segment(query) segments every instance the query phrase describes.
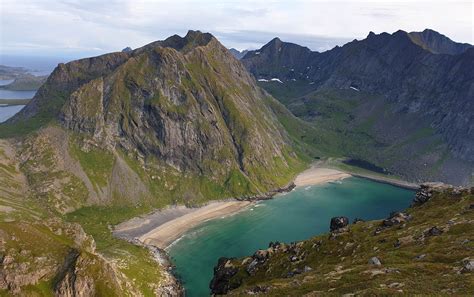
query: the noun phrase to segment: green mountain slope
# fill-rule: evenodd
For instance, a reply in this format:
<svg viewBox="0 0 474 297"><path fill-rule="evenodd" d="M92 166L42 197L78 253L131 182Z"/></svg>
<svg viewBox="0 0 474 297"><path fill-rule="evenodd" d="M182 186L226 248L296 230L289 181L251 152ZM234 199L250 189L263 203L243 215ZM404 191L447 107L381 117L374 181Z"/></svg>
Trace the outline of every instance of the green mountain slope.
<svg viewBox="0 0 474 297"><path fill-rule="evenodd" d="M1 164L9 164L1 177L0 212L2 218L1 235L6 244L0 255L12 264L0 277L0 289L24 293L31 291L52 292L81 285L81 292L93 292L104 295L158 295L165 290L176 293L180 290L169 274L154 258L161 254L112 237L110 227L131 218L172 204L199 205L213 199L238 198L254 198L288 185L296 174L306 166L306 157L294 148L294 138L288 134L273 111L274 107L283 108L280 104L258 86L240 62L211 35L190 31L185 37L173 36L132 51L109 54L59 65L24 109L6 123L0 125L0 133L5 153ZM26 277L20 282L12 276L20 264L30 270L37 270L36 257L51 258L56 253L55 261L42 276ZM28 236L56 246L57 250L46 251L28 240ZM76 243L74 237L81 232L90 236L90 246ZM25 248L17 244L18 228L22 229ZM22 257L22 249L28 250L34 257ZM80 231L56 234L72 228ZM49 218L57 224L51 228Z"/></svg>

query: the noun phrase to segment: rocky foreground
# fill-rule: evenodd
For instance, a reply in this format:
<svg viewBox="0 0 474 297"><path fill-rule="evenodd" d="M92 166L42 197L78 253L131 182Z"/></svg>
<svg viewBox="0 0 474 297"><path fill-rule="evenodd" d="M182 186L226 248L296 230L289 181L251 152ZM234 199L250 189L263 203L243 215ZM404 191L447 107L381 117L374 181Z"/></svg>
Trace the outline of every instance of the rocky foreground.
<svg viewBox="0 0 474 297"><path fill-rule="evenodd" d="M301 242L287 243L272 242L267 249L257 251L254 255L241 259L220 258L214 270L214 277L209 285L213 294L248 295L260 294L274 296L309 296L333 294L351 296L357 294L439 294L468 295L474 293L474 188L457 188L443 184L423 184L416 195L410 208L403 212L394 212L386 220L365 222L357 218L351 225L346 217L334 217L330 223L330 233Z"/></svg>

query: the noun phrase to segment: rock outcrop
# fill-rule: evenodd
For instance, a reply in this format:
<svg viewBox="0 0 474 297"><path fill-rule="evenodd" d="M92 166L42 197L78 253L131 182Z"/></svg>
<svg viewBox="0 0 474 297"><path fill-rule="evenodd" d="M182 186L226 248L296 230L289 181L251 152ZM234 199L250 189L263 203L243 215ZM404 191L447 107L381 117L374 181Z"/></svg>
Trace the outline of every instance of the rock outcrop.
<svg viewBox="0 0 474 297"><path fill-rule="evenodd" d="M337 231L349 225L349 219L346 217L333 217L330 222L330 231L333 232Z"/></svg>
<svg viewBox="0 0 474 297"><path fill-rule="evenodd" d="M235 274L238 270L231 262L228 258L223 257L219 259L216 267L214 267L214 277L211 281L210 285L211 293L220 295L225 294L229 291L236 288L241 284L237 283L231 283L230 280Z"/></svg>

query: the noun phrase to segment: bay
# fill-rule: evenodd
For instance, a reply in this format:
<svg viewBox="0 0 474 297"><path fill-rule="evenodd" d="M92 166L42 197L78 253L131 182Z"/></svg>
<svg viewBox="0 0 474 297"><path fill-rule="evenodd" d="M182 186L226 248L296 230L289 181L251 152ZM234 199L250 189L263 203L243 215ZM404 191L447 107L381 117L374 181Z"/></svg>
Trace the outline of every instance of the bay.
<svg viewBox="0 0 474 297"><path fill-rule="evenodd" d="M219 257L241 257L250 255L259 249L267 248L270 241L290 242L303 240L329 231L329 223L331 218L335 216L346 216L352 221L356 217L366 220L381 219L386 217L393 211L402 210L408 207L414 195L413 191L360 178L351 177L340 182L329 183L296 189L289 193L280 195L271 200L260 202L234 215L206 222L188 232L168 248L168 252L175 267L175 273L182 282L186 290L186 296L209 296L209 283L213 275L213 268L216 264Z"/></svg>

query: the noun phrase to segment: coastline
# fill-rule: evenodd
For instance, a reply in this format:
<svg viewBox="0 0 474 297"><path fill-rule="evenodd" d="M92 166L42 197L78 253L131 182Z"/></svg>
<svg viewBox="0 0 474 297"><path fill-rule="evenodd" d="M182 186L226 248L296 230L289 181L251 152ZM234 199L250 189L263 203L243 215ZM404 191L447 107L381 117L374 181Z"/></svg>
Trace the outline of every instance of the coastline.
<svg viewBox="0 0 474 297"><path fill-rule="evenodd" d="M206 221L224 216L231 215L243 210L257 201L262 200L270 199L275 195L279 193L288 192L297 187L314 185L339 180L350 177L351 175L340 170L318 167L314 165L297 175L294 181L286 186L270 192L259 195L242 197L237 199L230 199L211 202L201 207L195 208L188 208L184 206L175 206L166 208L141 217L137 217L122 223L115 226L113 232L115 236L128 240L136 240L146 245L154 246L161 249L165 249L189 230L198 225Z"/></svg>
<svg viewBox="0 0 474 297"><path fill-rule="evenodd" d="M315 164L311 166L311 167L297 175L295 179L294 183L296 187L303 186L307 186L325 183L328 182L341 180L353 176L350 174L337 169L327 168L323 167L319 167Z"/></svg>
<svg viewBox="0 0 474 297"><path fill-rule="evenodd" d="M392 178L379 176L372 175L368 174L356 173L350 173L353 177L358 177L370 180L395 186L402 188L413 190L416 190L420 188L420 185L418 184Z"/></svg>
<svg viewBox="0 0 474 297"><path fill-rule="evenodd" d="M175 218L138 237L138 240L142 242L146 245L151 245L165 250L169 245L182 236L186 232L196 226L206 221L225 216L237 213L253 203L249 201L228 201L226 202L213 202L203 207L197 208L186 214Z"/></svg>
<svg viewBox="0 0 474 297"><path fill-rule="evenodd" d="M418 189L419 185L395 179L367 174L350 172L342 169L326 167L318 167L322 164L315 163L311 167L297 175L293 182L286 186L270 192L259 195L241 197L237 199L229 199L217 201L213 201L203 206L195 208L188 208L182 205L169 207L144 216L134 218L115 226L113 232L115 236L128 240L135 240L140 242L145 245L155 246L160 249L165 249L189 230L204 222L209 220L234 214L243 210L257 201L262 200L270 199L276 194L290 191L296 187L310 186L344 179L353 176L367 179L400 187L411 189Z"/></svg>

